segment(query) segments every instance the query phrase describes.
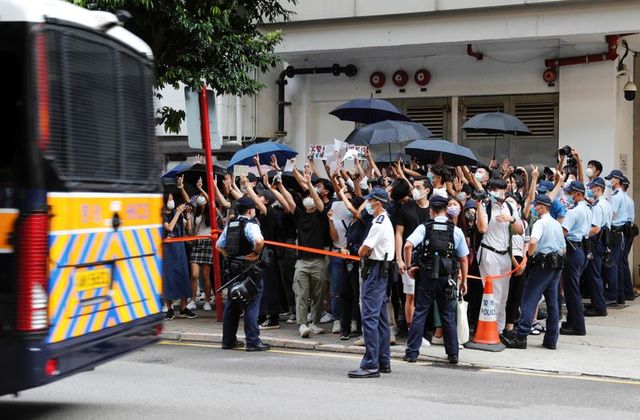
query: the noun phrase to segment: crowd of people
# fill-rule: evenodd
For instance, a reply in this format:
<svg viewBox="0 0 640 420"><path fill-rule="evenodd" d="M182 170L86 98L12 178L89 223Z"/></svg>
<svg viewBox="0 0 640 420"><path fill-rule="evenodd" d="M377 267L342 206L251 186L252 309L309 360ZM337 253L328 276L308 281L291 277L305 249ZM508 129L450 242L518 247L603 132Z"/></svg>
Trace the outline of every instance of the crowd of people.
<svg viewBox="0 0 640 420"><path fill-rule="evenodd" d="M586 335L585 317L608 315L606 310L636 298L627 256L638 230L634 222L634 204L627 192L629 180L620 170L612 169L605 178L602 164L595 159L584 164L577 150L566 147L559 151L557 167L516 166L506 160L473 167L411 162L376 163L369 152L350 169L323 167L329 178L320 178L312 159L306 160L302 169L284 172L273 156L270 171L263 173L256 156L258 175L218 176L214 198L203 189L201 178L197 183L195 194L187 194L182 176L177 178L175 188L165 192L164 227L165 237L208 236L212 228L207 205L213 198L217 208L216 228L221 231L239 217L248 219L259 227L253 238L304 247L297 250L267 244L274 257L261 269L259 301L253 305L250 329L280 329L280 323L297 324L299 337L305 338L326 332L338 335L340 340L363 344L362 272L357 260L337 255L368 257L372 249L364 244L373 224L387 222L378 216L384 213L394 232L385 295L390 344L398 337L410 337L406 360L414 362L419 346L444 343L450 356L458 352L451 347L451 303L458 299L433 299L426 305L419 297L427 279L415 274L422 269L419 252L434 223L456 227L451 231L453 271L449 268L448 276L456 285L456 297L464 295L468 305L466 320L472 337L478 323L486 277L492 277L498 332L507 347L526 348L526 335L545 334L544 346L555 349L557 335ZM209 239L200 239L194 242L165 244L163 270L166 320L175 318L173 301L179 301L179 317L195 318L197 309L211 310L214 301L211 280L213 253L218 252ZM548 276L530 275L536 264L555 268ZM557 266L545 256L562 256ZM322 250L335 253L328 257ZM567 314L561 322L564 306ZM537 321L546 318L546 326Z"/></svg>

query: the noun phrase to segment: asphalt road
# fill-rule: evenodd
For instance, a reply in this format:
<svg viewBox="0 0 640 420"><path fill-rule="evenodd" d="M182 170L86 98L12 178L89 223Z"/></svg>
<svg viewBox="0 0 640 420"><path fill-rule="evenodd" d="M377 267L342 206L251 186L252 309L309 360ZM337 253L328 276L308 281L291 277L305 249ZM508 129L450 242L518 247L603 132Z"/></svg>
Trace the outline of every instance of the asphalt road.
<svg viewBox="0 0 640 420"><path fill-rule="evenodd" d="M408 364L397 361L392 362L393 373L377 379L356 380L347 378L346 372L359 364L359 356L313 352L275 350L268 353L246 353L242 351L223 351L213 344L167 343L151 347L100 367L50 385L21 393L18 398L11 396L0 397L0 419L48 418L55 419L195 419L349 419L372 418L398 419L453 418L581 418L637 418L640 411L640 383L606 378L580 377L512 371L482 370L438 364Z"/></svg>

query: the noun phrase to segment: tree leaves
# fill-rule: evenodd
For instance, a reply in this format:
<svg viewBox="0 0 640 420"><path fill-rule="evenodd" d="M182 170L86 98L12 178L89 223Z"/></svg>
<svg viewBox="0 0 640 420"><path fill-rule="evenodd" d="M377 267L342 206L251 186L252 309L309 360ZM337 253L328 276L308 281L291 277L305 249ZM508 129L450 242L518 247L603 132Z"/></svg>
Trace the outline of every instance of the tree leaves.
<svg viewBox="0 0 640 420"><path fill-rule="evenodd" d="M125 27L147 42L153 51L156 64L156 88L168 86L178 88L180 81L193 89L199 89L204 83L214 89L218 94L247 95L256 94L265 86L251 77L254 70L265 72L277 65L280 60L274 52L275 48L283 39L280 31L266 32L258 29L262 24L288 20L290 12L277 0L67 0L90 9L113 11L124 9L131 13L132 19L125 23ZM185 114L164 106L158 113L167 131L177 133ZM294 5L297 0L285 0Z"/></svg>

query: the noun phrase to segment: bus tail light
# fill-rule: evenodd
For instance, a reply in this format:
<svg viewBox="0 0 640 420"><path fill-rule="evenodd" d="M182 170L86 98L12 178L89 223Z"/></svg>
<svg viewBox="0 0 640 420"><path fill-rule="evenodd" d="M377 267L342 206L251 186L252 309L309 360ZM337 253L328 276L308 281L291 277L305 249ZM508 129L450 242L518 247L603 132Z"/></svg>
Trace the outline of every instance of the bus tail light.
<svg viewBox="0 0 640 420"><path fill-rule="evenodd" d="M48 376L56 376L60 374L59 367L58 359L53 358L55 359L48 359L45 364L45 375Z"/></svg>
<svg viewBox="0 0 640 420"><path fill-rule="evenodd" d="M21 222L15 236L17 245L17 268L19 277L16 313L16 330L26 332L31 332L46 329L48 325L48 302L47 285L48 271L47 267L48 261L48 216L45 212L27 215Z"/></svg>

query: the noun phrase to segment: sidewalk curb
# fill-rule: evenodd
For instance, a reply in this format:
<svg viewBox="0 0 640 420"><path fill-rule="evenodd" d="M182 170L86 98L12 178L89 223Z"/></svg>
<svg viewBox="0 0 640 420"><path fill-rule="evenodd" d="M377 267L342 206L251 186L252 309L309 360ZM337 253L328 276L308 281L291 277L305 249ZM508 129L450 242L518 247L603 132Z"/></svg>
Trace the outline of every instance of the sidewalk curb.
<svg viewBox="0 0 640 420"><path fill-rule="evenodd" d="M269 337L261 337L263 342L277 348L285 349L312 350L324 352L360 355L365 353L365 348L360 346L335 344L322 344L318 341L286 339ZM459 367L470 369L497 369L529 373L552 374L573 376L589 378L595 378L621 380L636 382L640 383L639 379L620 376L602 375L551 369L537 369L500 365L489 365L460 361ZM180 342L185 341L221 344L222 340L222 334L208 333L194 333L174 331L165 331L159 336L163 340ZM442 358L420 355L418 358L418 362L449 365L447 359L443 356ZM391 359L400 360L404 357L404 346L391 346ZM239 334L238 339L244 339L244 336Z"/></svg>

